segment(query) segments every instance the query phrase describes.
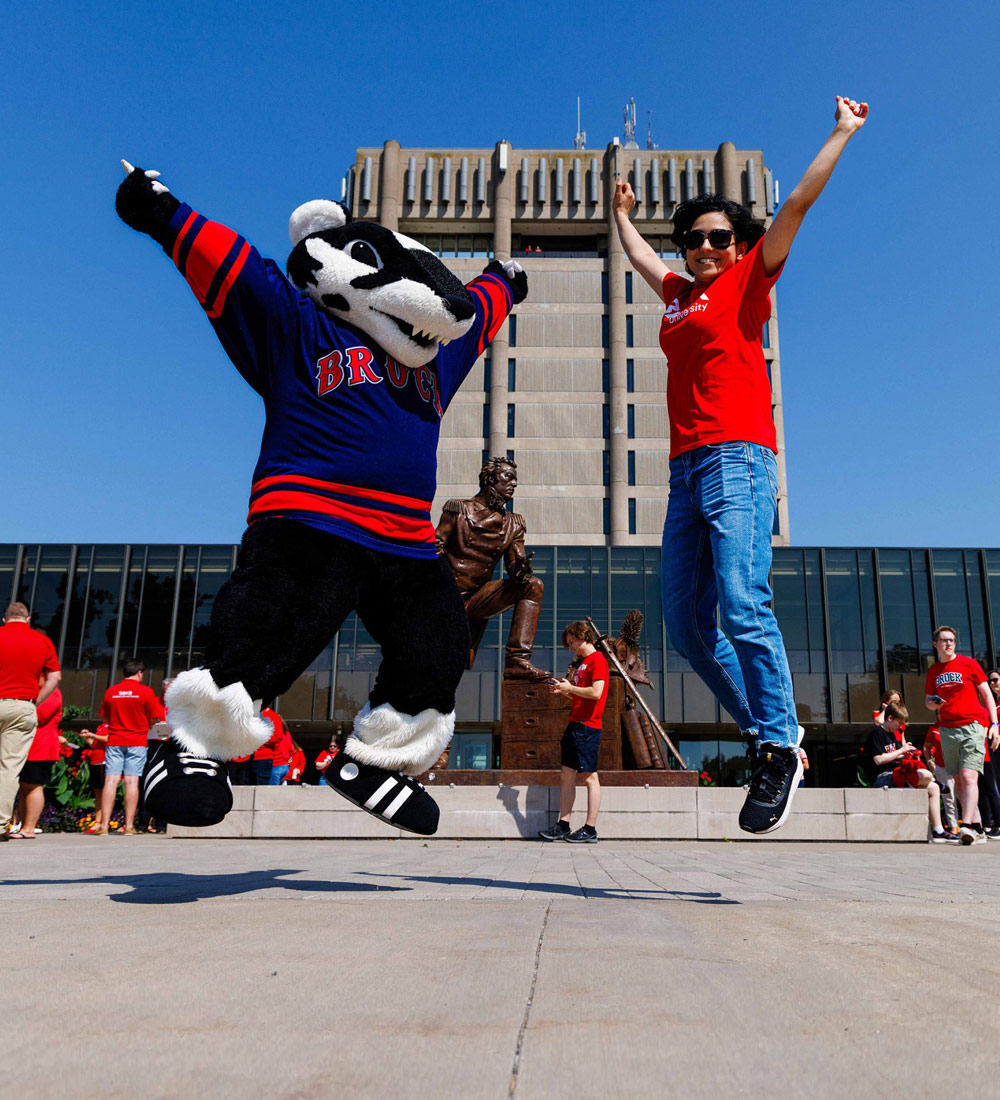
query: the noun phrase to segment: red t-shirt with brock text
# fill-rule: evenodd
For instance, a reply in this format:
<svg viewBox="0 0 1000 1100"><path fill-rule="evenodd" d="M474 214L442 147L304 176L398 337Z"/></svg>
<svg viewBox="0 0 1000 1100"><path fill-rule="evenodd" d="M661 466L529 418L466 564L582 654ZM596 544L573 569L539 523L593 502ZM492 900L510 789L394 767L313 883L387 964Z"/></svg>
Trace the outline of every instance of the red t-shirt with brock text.
<svg viewBox="0 0 1000 1100"><path fill-rule="evenodd" d="M595 682L603 681L604 686L600 699L588 699L573 697L569 721L578 722L589 728L600 729L602 725L603 713L608 692L609 674L607 661L601 652L596 651L583 658L573 673L572 681L576 687L591 687Z"/></svg>
<svg viewBox="0 0 1000 1100"><path fill-rule="evenodd" d="M149 727L164 719L164 711L154 692L146 685L133 679L128 678L108 689L101 704L100 716L107 721L109 729L108 746L142 747L147 745Z"/></svg>
<svg viewBox="0 0 1000 1100"><path fill-rule="evenodd" d="M667 400L670 423L670 457L714 442L741 441L756 443L777 451L776 433L771 410L771 391L761 342L762 330L771 313L770 293L782 270L768 277L764 272L760 242L703 290L679 274L667 273L661 287L666 310L660 327L660 345L668 361Z"/></svg>
<svg viewBox="0 0 1000 1100"><path fill-rule="evenodd" d="M978 690L978 685L985 683L987 678L979 663L972 658L957 655L949 662L934 662L927 672L925 690L927 695L937 695L945 699L938 712L938 720L941 727L952 729L973 723L988 726L989 719Z"/></svg>

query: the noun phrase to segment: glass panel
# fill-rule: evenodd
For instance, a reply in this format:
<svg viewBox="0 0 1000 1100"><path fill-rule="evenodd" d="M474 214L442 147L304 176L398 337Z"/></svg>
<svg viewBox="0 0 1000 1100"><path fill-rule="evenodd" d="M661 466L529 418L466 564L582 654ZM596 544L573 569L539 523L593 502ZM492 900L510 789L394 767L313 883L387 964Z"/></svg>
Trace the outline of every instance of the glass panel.
<svg viewBox="0 0 1000 1100"><path fill-rule="evenodd" d="M959 550L933 550L933 580L937 603L938 621L935 625L950 625L957 631L957 651L963 654L970 654L973 636L967 596L963 551Z"/></svg>
<svg viewBox="0 0 1000 1100"><path fill-rule="evenodd" d="M827 722L829 710L828 685L825 673L792 672L793 693L796 703L797 715L800 722Z"/></svg>
<svg viewBox="0 0 1000 1100"><path fill-rule="evenodd" d="M36 546L24 546L21 568L21 574L16 587L16 600L25 604L31 608L32 594L40 548Z"/></svg>
<svg viewBox="0 0 1000 1100"><path fill-rule="evenodd" d="M829 604L829 624L831 644L831 665L834 673L858 673L866 671L865 654L865 642L860 599L857 551L836 549L826 551L826 579Z"/></svg>
<svg viewBox="0 0 1000 1100"><path fill-rule="evenodd" d="M200 550L200 563L189 638L190 650L189 667L197 666L203 659L213 603L220 589L229 578L232 570L232 546L202 546Z"/></svg>
<svg viewBox="0 0 1000 1100"><path fill-rule="evenodd" d="M965 550L964 554L968 601L970 610L971 630L969 648L968 652L984 667L989 664L989 649L986 625L986 610L984 602L984 588L978 551Z"/></svg>
<svg viewBox="0 0 1000 1100"><path fill-rule="evenodd" d="M908 550L879 550L879 572L882 597L883 624L888 674L917 673L920 669L920 654L916 607L914 595L914 579Z"/></svg>
<svg viewBox="0 0 1000 1100"><path fill-rule="evenodd" d="M32 625L50 638L54 644L58 645L65 603L71 552L70 546L47 546L42 549L40 566L34 586L32 609Z"/></svg>
<svg viewBox="0 0 1000 1100"><path fill-rule="evenodd" d="M14 584L14 574L17 558L17 545L12 545L0 546L0 604L4 609L12 599Z"/></svg>

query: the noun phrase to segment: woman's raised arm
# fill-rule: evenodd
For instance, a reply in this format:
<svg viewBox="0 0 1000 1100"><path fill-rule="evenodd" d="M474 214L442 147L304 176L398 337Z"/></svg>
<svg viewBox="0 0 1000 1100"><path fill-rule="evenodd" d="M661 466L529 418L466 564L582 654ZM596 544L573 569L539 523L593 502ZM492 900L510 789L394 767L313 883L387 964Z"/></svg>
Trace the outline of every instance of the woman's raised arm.
<svg viewBox="0 0 1000 1100"><path fill-rule="evenodd" d="M868 114L868 104L836 95L835 128L797 185L782 204L763 240L762 255L765 273L769 276L779 269L786 259L795 236L807 211L819 196L830 177L839 158L851 137L863 126Z"/></svg>
<svg viewBox="0 0 1000 1100"><path fill-rule="evenodd" d="M669 269L660 257L642 237L632 224L629 217L636 201L632 188L627 182L619 178L616 182L613 200L613 212L619 236L625 252L632 266L662 299L662 286L664 277L669 273Z"/></svg>

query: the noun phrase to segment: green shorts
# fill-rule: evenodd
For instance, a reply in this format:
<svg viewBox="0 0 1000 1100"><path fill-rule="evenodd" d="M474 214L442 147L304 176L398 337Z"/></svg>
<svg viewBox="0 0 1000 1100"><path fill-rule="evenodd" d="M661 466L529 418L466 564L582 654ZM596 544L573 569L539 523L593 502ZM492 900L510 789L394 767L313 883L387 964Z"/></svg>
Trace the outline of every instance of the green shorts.
<svg viewBox="0 0 1000 1100"><path fill-rule="evenodd" d="M984 769L985 745L987 729L976 722L956 728L941 727L941 743L945 769L951 775L957 775L961 768L970 768L982 774Z"/></svg>

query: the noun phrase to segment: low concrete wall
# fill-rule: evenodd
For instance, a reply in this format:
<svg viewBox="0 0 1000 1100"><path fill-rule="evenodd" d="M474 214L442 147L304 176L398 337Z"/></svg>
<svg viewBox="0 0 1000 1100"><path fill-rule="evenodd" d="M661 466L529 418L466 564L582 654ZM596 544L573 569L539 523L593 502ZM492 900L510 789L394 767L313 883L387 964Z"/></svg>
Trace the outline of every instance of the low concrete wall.
<svg viewBox="0 0 1000 1100"><path fill-rule="evenodd" d="M778 832L760 838L740 831L737 819L746 794L739 788L604 787L599 829L602 839L839 841L925 841L927 833L927 796L923 791L804 788L797 793L791 817ZM327 787L236 787L234 808L221 824L204 829L169 827L171 837L336 838L393 837L403 839L422 839L388 826L359 810ZM442 809L438 839L532 839L558 812L558 788L531 786L435 786L432 793ZM579 790L572 825L584 824L585 790Z"/></svg>

